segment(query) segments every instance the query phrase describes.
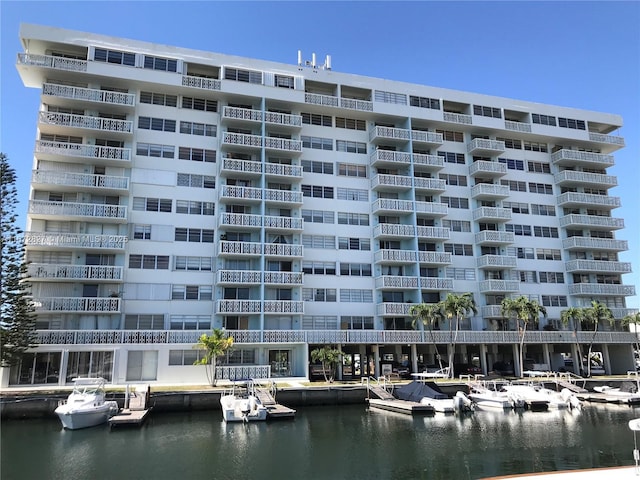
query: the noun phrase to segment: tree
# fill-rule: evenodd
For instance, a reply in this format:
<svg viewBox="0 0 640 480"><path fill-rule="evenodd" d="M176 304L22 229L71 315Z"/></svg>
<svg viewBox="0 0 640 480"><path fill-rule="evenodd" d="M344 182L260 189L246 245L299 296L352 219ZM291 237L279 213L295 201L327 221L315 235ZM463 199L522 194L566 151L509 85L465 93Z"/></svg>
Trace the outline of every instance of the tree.
<svg viewBox="0 0 640 480"><path fill-rule="evenodd" d="M410 306L409 313L413 316L412 325L415 330L418 321L420 321L424 326L428 328L432 342L434 345L436 353L436 357L440 368L442 371L442 361L433 333L433 326L443 319L442 303L428 304L423 303L421 304Z"/></svg>
<svg viewBox="0 0 640 480"><path fill-rule="evenodd" d="M27 264L25 260L22 230L17 227L17 217L15 210L17 202L16 175L15 170L11 167L5 154L0 153L0 226L1 230L0 285L0 366L12 366L19 362L27 349L33 348L36 340L34 307L30 297L30 285L27 280Z"/></svg>
<svg viewBox="0 0 640 480"><path fill-rule="evenodd" d="M211 386L215 386L217 382L217 373L216 369L218 359L233 347L234 338L227 335L225 331L220 329L213 329L211 335L203 334L200 337L198 342L193 348L205 350L204 356L194 362L194 365L205 365L208 379Z"/></svg>
<svg viewBox="0 0 640 480"><path fill-rule="evenodd" d="M635 313L627 315L622 319L622 324L626 326L631 326L629 325L634 324L635 328L636 338L636 356L640 351L640 341L638 336L638 332L640 328L640 312L635 312ZM634 369L638 363L635 361L635 354L634 356Z"/></svg>
<svg viewBox="0 0 640 480"><path fill-rule="evenodd" d="M535 300L531 300L524 296L521 296L515 299L505 298L501 303L501 307L502 315L508 318L512 316L516 319L519 336L519 362L520 376L523 376L524 366L524 340L528 322L539 320L541 314L546 316L546 309Z"/></svg>
<svg viewBox="0 0 640 480"><path fill-rule="evenodd" d="M454 356L458 333L461 320L465 318L472 313L477 315L477 308L472 293L468 292L463 294L447 294L445 300L441 302L442 310L449 322L450 343L449 348L449 377L453 378L454 371L453 366ZM453 332L452 322L455 318L455 335Z"/></svg>
<svg viewBox="0 0 640 480"><path fill-rule="evenodd" d="M332 348L328 346L323 346L325 347L318 348L311 351L311 358L313 362L321 362L323 369L323 373L325 381L326 382L332 383L334 379L335 366L339 363L341 354L340 350ZM329 379L327 376L327 370L331 373Z"/></svg>
<svg viewBox="0 0 640 480"><path fill-rule="evenodd" d="M584 370L583 359L580 342L578 340L578 326L582 325L585 315L585 309L580 307L571 307L561 312L561 320L564 325L568 325L571 321L576 342L579 364L579 370L581 376Z"/></svg>
<svg viewBox="0 0 640 480"><path fill-rule="evenodd" d="M591 377L591 369L592 349L597 333L599 324L604 324L605 322L612 324L615 320L611 311L606 305L597 301L592 301L591 306L586 309L583 321L583 325L593 328L593 333L589 345L587 357L587 376Z"/></svg>

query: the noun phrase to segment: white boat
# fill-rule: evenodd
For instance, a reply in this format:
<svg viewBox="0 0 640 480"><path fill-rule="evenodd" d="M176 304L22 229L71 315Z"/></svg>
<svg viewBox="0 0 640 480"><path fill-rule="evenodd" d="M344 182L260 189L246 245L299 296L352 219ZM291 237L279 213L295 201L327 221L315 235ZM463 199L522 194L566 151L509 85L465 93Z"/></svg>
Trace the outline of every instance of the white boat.
<svg viewBox="0 0 640 480"><path fill-rule="evenodd" d="M115 415L118 411L118 405L116 401L105 401L105 393L104 388L105 380L102 378L76 378L72 392L65 401L61 401L55 412L61 421L64 428L72 430L86 428L106 423L111 416Z"/></svg>
<svg viewBox="0 0 640 480"><path fill-rule="evenodd" d="M505 392L515 401L521 400L529 409L538 411L543 410L548 410L549 406L550 396L541 391L538 387L531 385L516 385L512 384L503 386L502 389Z"/></svg>
<svg viewBox="0 0 640 480"><path fill-rule="evenodd" d="M267 419L267 409L261 402L256 394L255 387L252 381L234 383L230 389L224 392L220 399L222 410L223 419L227 422L238 422L263 421Z"/></svg>
<svg viewBox="0 0 640 480"><path fill-rule="evenodd" d="M498 391L495 387L492 389L481 383L478 383L470 385L470 392L468 396L473 402L477 408L484 409L500 409L507 410L515 408L523 408L525 405L523 401L514 397L503 391Z"/></svg>
<svg viewBox="0 0 640 480"><path fill-rule="evenodd" d="M394 395L401 400L417 402L423 405L431 406L435 412L448 414L471 409L470 403L468 399L459 397L449 398L447 394L443 393L437 385L433 382L422 381L422 382L413 381L408 384L400 387L395 390Z"/></svg>
<svg viewBox="0 0 640 480"><path fill-rule="evenodd" d="M594 387L593 389L595 392L604 394L608 396L619 398L620 402L633 404L640 403L640 393L636 391L635 386L631 384L627 385L624 384L620 387L612 387L607 385Z"/></svg>

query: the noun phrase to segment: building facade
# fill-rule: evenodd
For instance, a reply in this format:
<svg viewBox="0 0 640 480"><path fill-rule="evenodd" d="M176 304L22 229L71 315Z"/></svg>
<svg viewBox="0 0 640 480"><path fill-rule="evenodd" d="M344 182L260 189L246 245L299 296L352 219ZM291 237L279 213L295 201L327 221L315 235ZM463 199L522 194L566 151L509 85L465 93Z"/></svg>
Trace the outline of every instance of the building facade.
<svg viewBox="0 0 640 480"><path fill-rule="evenodd" d="M26 87L41 89L25 241L38 327L38 347L10 372L9 384L65 384L78 375L100 375L112 382L205 383L204 367L192 365L201 353L193 347L200 335L222 327L234 337L235 345L220 372L225 377L309 377L310 350L327 344L343 350L341 378L377 375L401 364L420 371L449 349L451 327L446 321L431 331L412 321L410 306L441 301L449 293L472 292L479 313L463 321L454 346L456 363L478 363L486 373L498 362L517 364L518 332L499 312L502 298L524 295L547 307L548 317L530 328L525 337L528 360L556 370L577 355L576 344L594 342L608 374L632 370L634 337L618 320L631 313L624 300L636 290L621 279L631 266L617 258L628 244L617 237L625 222L613 214L621 199L607 194L618 181L606 172L625 141L614 133L623 123L619 116L335 72L328 56L321 66L314 60L289 65L33 25L21 26L24 52L17 55L17 68ZM617 321L595 334L560 323L561 310L574 306L589 306L594 299L609 306Z"/></svg>

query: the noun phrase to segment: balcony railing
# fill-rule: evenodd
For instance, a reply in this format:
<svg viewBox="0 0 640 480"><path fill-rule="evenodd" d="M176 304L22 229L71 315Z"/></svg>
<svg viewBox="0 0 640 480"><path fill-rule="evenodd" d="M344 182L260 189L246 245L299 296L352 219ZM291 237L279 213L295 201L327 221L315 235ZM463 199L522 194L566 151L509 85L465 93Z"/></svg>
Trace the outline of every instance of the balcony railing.
<svg viewBox="0 0 640 480"><path fill-rule="evenodd" d="M530 133L531 131L531 124L522 122L517 122L513 121L505 120L505 129L508 130L519 132Z"/></svg>
<svg viewBox="0 0 640 480"><path fill-rule="evenodd" d="M261 313L262 307L262 302L259 300L218 300L216 303L216 313L220 314L231 313L254 314Z"/></svg>
<svg viewBox="0 0 640 480"><path fill-rule="evenodd" d="M431 216L441 217L447 215L449 210L447 204L430 202L415 201L415 212L418 214L427 214Z"/></svg>
<svg viewBox="0 0 640 480"><path fill-rule="evenodd" d="M416 237L423 238L439 240L448 240L450 237L450 229L443 227L417 226L416 229Z"/></svg>
<svg viewBox="0 0 640 480"><path fill-rule="evenodd" d="M411 136L410 130L398 128L381 126L376 126L370 130L369 136L369 140L372 141L375 139L382 140L408 141Z"/></svg>
<svg viewBox="0 0 640 480"><path fill-rule="evenodd" d="M481 207L473 210L473 220L475 221L490 220L503 222L510 221L512 217L512 212L510 209L499 207Z"/></svg>
<svg viewBox="0 0 640 480"><path fill-rule="evenodd" d="M467 125L472 125L472 117L471 115L449 112L443 112L443 121Z"/></svg>
<svg viewBox="0 0 640 480"><path fill-rule="evenodd" d="M303 276L304 276L302 272L279 272L265 271L263 275L264 283L270 285L289 285L298 286L303 284Z"/></svg>
<svg viewBox="0 0 640 480"><path fill-rule="evenodd" d="M503 280L485 280L479 282L479 289L481 293L500 292L519 292L519 281Z"/></svg>
<svg viewBox="0 0 640 480"><path fill-rule="evenodd" d="M554 175L555 183L561 185L596 185L608 188L616 186L618 184L616 176L595 173L565 170Z"/></svg>
<svg viewBox="0 0 640 480"><path fill-rule="evenodd" d="M481 307L480 311L483 318L504 318L504 315L502 313L502 309L501 305L487 305Z"/></svg>
<svg viewBox="0 0 640 480"><path fill-rule="evenodd" d="M396 303L386 302L377 304L376 309L377 315L382 316L409 316L409 310L412 304L406 303Z"/></svg>
<svg viewBox="0 0 640 480"><path fill-rule="evenodd" d="M263 137L258 135L244 134L239 133L225 132L223 135L222 144L228 144L238 146L244 146L257 148L261 148L263 145Z"/></svg>
<svg viewBox="0 0 640 480"><path fill-rule="evenodd" d="M222 213L219 218L220 218L220 226L226 226L241 227L260 228L262 225L262 216L253 214L226 213Z"/></svg>
<svg viewBox="0 0 640 480"><path fill-rule="evenodd" d="M230 172L237 173L239 172L259 175L262 174L263 168L263 163L256 161L250 161L227 158L222 158L222 172Z"/></svg>
<svg viewBox="0 0 640 480"><path fill-rule="evenodd" d="M399 289L403 290L408 289L418 289L418 277L386 275L383 276L379 276L375 278L375 288L380 289Z"/></svg>
<svg viewBox="0 0 640 480"><path fill-rule="evenodd" d="M303 204L303 193L299 191L281 190L275 189L264 189L264 201L269 202L291 204Z"/></svg>
<svg viewBox="0 0 640 480"><path fill-rule="evenodd" d="M300 301L271 300L270 300L265 300L263 304L263 312L266 314L304 314L304 302Z"/></svg>
<svg viewBox="0 0 640 480"><path fill-rule="evenodd" d="M29 203L28 213L32 215L60 216L79 217L86 217L108 219L126 220L127 216L127 206L115 205L84 203L61 202L38 200L31 200Z"/></svg>
<svg viewBox="0 0 640 480"><path fill-rule="evenodd" d="M359 99L344 98L340 97L340 106L343 108L370 112L373 111L373 102L367 100Z"/></svg>
<svg viewBox="0 0 640 480"><path fill-rule="evenodd" d="M626 240L605 239L601 238L581 237L575 237L563 239L563 248L568 250L583 249L618 251L625 251L629 250L628 243Z"/></svg>
<svg viewBox="0 0 640 480"><path fill-rule="evenodd" d="M415 237L415 228L413 225L395 224L388 224L380 224L374 227L374 237Z"/></svg>
<svg viewBox="0 0 640 480"><path fill-rule="evenodd" d="M586 272L613 273L622 274L631 273L631 263L627 262L609 261L585 260L572 260L565 263L566 272Z"/></svg>
<svg viewBox="0 0 640 480"><path fill-rule="evenodd" d="M422 264L427 264L446 265L451 264L451 253L445 252L438 252L422 251L418 251L418 262Z"/></svg>
<svg viewBox="0 0 640 480"><path fill-rule="evenodd" d="M422 167L429 167L435 170L439 170L444 168L444 157L437 155L433 155L421 154L413 153L412 157L414 165Z"/></svg>
<svg viewBox="0 0 640 480"><path fill-rule="evenodd" d="M221 189L220 196L221 199L246 200L254 201L258 201L262 200L263 192L262 188L249 187L245 187L230 185L223 185Z"/></svg>
<svg viewBox="0 0 640 480"><path fill-rule="evenodd" d="M376 149L370 156L370 162L373 167L380 164L387 164L407 166L411 163L412 154L405 152L401 152L386 150Z"/></svg>
<svg viewBox="0 0 640 480"><path fill-rule="evenodd" d="M382 249L375 252L374 257L375 263L400 264L408 264L415 263L417 258L416 252L411 250L389 249Z"/></svg>
<svg viewBox="0 0 640 480"><path fill-rule="evenodd" d="M513 232L487 230L481 231L475 234L475 243L482 245L498 245L511 244L515 242L515 236Z"/></svg>
<svg viewBox="0 0 640 480"><path fill-rule="evenodd" d="M264 171L267 176L276 176L302 178L303 174L303 170L301 166L295 165L282 164L272 163L264 163Z"/></svg>
<svg viewBox="0 0 640 480"><path fill-rule="evenodd" d="M103 90L78 87L66 85L62 85L50 83L44 83L42 89L42 94L44 95L75 100L94 102L104 104L124 106L135 106L135 96L134 94Z"/></svg>
<svg viewBox="0 0 640 480"><path fill-rule="evenodd" d="M264 225L265 229L285 230L289 230L300 231L303 229L303 219L298 217L270 216L264 216Z"/></svg>
<svg viewBox="0 0 640 480"><path fill-rule="evenodd" d="M589 132L589 140L592 141L620 146L625 146L625 142L623 137L617 136L608 135L604 134Z"/></svg>
<svg viewBox="0 0 640 480"><path fill-rule="evenodd" d="M499 255L483 255L477 258L477 268L516 268L517 264L517 258L513 256Z"/></svg>
<svg viewBox="0 0 640 480"><path fill-rule="evenodd" d="M302 257L304 249L302 245L292 244L263 244L264 255L270 257Z"/></svg>
<svg viewBox="0 0 640 480"><path fill-rule="evenodd" d="M494 154L503 153L506 149L504 141L492 140L489 139L475 138L467 146L467 153L479 153Z"/></svg>
<svg viewBox="0 0 640 480"><path fill-rule="evenodd" d="M483 177L487 176L492 177L498 177L503 176L507 174L507 165L499 162L487 161L480 160L472 163L469 168L469 172L470 176L479 176Z"/></svg>
<svg viewBox="0 0 640 480"><path fill-rule="evenodd" d="M72 233L37 232L29 231L25 233L25 245L28 247L39 247L83 249L123 250L128 240L128 236L118 235L84 234Z"/></svg>
<svg viewBox="0 0 640 480"><path fill-rule="evenodd" d="M299 140L295 140L283 138L273 137L264 137L264 145L266 149L298 153L302 152L302 142Z"/></svg>
<svg viewBox="0 0 640 480"><path fill-rule="evenodd" d="M209 90L221 90L221 81L217 79L206 78L197 76L182 75L182 85L184 86L202 89Z"/></svg>
<svg viewBox="0 0 640 480"><path fill-rule="evenodd" d="M447 189L445 180L430 178L418 177L414 177L414 186L416 190L423 190L439 192L443 192Z"/></svg>
<svg viewBox="0 0 640 480"><path fill-rule="evenodd" d="M107 118L52 112L40 112L39 117L39 121L43 124L83 129L96 130L103 132L114 133L132 133L133 129L133 123L128 120L123 120Z"/></svg>
<svg viewBox="0 0 640 480"><path fill-rule="evenodd" d="M54 185L74 187L83 187L101 189L127 191L129 187L129 179L125 177L112 176L88 174L53 170L34 170L32 173L32 183L37 184Z"/></svg>
<svg viewBox="0 0 640 480"><path fill-rule="evenodd" d="M422 143L426 143L432 145L441 145L443 142L443 135L439 133L431 132L416 130L411 130L411 138L413 142Z"/></svg>
<svg viewBox="0 0 640 480"><path fill-rule="evenodd" d="M262 271L246 270L218 270L216 273L216 282L219 284L234 284L259 285L262 280Z"/></svg>
<svg viewBox="0 0 640 480"><path fill-rule="evenodd" d="M87 61L83 60L56 56L23 53L19 53L17 63L21 65L49 68L68 71L79 72L83 72L87 71Z"/></svg>
<svg viewBox="0 0 640 480"><path fill-rule="evenodd" d="M560 206L579 205L596 206L607 208L616 208L621 206L620 197L615 197L603 195L572 192L567 192L557 197L557 204Z"/></svg>
<svg viewBox="0 0 640 480"><path fill-rule="evenodd" d="M482 183L476 185L472 187L471 192L472 198L480 199L487 198L504 198L509 197L510 194L509 187L505 185L498 185Z"/></svg>
<svg viewBox="0 0 640 480"><path fill-rule="evenodd" d="M397 187L403 189L407 189L411 188L412 184L412 178L408 176L400 175L378 174L371 178L371 188L374 189L377 187Z"/></svg>
<svg viewBox="0 0 640 480"><path fill-rule="evenodd" d="M420 286L421 290L427 290L431 291L438 290L453 290L454 286L454 279L431 277L420 277Z"/></svg>
<svg viewBox="0 0 640 480"><path fill-rule="evenodd" d="M587 295L610 296L634 296L636 293L635 286L631 285L601 284L595 283L581 283L577 284L573 284L569 285L569 295Z"/></svg>
<svg viewBox="0 0 640 480"><path fill-rule="evenodd" d="M256 122L262 122L263 118L263 112L259 110L227 106L223 106L222 119L228 119L249 121Z"/></svg>
<svg viewBox="0 0 640 480"><path fill-rule="evenodd" d="M313 93L305 93L305 103L316 105L325 106L337 107L339 104L339 98L334 96L325 95Z"/></svg>
<svg viewBox="0 0 640 480"><path fill-rule="evenodd" d="M120 281L123 277L123 267L94 265L74 265L54 264L30 263L27 269L29 277L33 280L79 280L112 281Z"/></svg>
<svg viewBox="0 0 640 480"><path fill-rule="evenodd" d="M33 298L36 313L51 312L66 313L120 313L121 304L121 298L103 297L47 297L43 298Z"/></svg>
<svg viewBox="0 0 640 480"><path fill-rule="evenodd" d="M383 212L395 212L407 214L414 211L414 202L408 200L388 199L384 198L380 198L373 202L372 207L372 213L377 214Z"/></svg>
<svg viewBox="0 0 640 480"><path fill-rule="evenodd" d="M298 115L280 113L276 112L268 112L264 112L264 119L266 123L274 124L282 126L298 127L302 127L302 116Z"/></svg>
<svg viewBox="0 0 640 480"><path fill-rule="evenodd" d="M37 140L35 149L36 153L91 159L113 160L129 162L131 158L131 150L127 148L112 147L60 142Z"/></svg>
<svg viewBox="0 0 640 480"><path fill-rule="evenodd" d="M614 165L614 157L610 155L566 149L562 149L555 152L551 155L551 160L553 164L567 166L582 164L591 168L596 166L606 168Z"/></svg>
<svg viewBox="0 0 640 480"><path fill-rule="evenodd" d="M571 214L559 218L560 227L583 226L595 228L600 227L608 230L612 230L624 228L624 218L618 218L590 215Z"/></svg>

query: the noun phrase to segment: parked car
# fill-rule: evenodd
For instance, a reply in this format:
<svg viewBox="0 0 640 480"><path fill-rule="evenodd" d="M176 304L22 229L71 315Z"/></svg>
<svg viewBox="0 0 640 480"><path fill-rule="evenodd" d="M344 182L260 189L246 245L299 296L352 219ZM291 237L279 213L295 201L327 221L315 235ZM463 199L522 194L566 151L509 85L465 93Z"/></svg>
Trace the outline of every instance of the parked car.
<svg viewBox="0 0 640 480"><path fill-rule="evenodd" d="M392 372L396 374L401 378L406 379L410 379L411 377L411 370L409 366L407 365L403 365L396 362L397 363L394 363L392 368Z"/></svg>
<svg viewBox="0 0 640 480"><path fill-rule="evenodd" d="M454 364L454 376L463 375L478 375L483 373L481 368L473 364Z"/></svg>

